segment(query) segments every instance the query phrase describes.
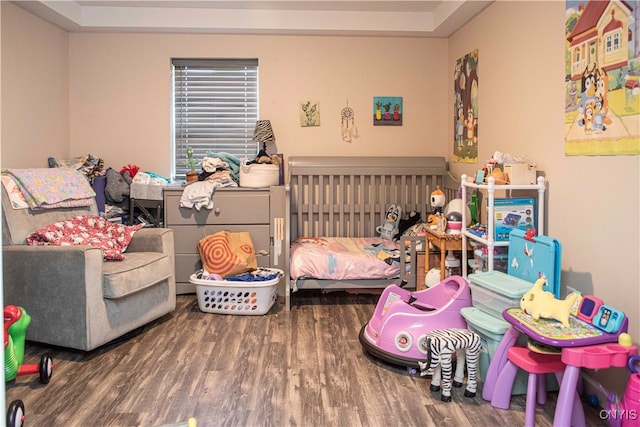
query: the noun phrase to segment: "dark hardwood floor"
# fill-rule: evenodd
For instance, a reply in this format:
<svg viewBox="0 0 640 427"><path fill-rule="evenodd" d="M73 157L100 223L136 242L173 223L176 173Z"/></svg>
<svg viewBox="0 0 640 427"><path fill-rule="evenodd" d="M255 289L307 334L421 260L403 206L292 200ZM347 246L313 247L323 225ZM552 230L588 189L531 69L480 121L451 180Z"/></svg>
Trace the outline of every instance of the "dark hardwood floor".
<svg viewBox="0 0 640 427"><path fill-rule="evenodd" d="M49 384L41 385L37 375L21 376L6 385L6 400L22 399L26 408L26 426L141 426L184 425L193 416L199 426L519 426L524 425L525 396L513 396L510 411L496 409L481 398L481 387L474 399L464 398L462 389L453 389L453 402L441 403L439 393L429 392L430 380L408 374L405 368L394 367L374 359L364 352L357 337L360 329L369 319L377 301L376 295L352 295L341 292L323 294L312 290L294 293L292 312L286 313L278 302L266 316L243 316L208 314L199 311L195 295L182 295L174 312L117 341L88 353L50 347L27 342L25 363L37 363L45 351L53 357L55 367ZM546 404L537 408L536 426L552 426L556 395L552 392ZM606 422L599 419L597 410L584 404L587 426L607 426Z"/></svg>

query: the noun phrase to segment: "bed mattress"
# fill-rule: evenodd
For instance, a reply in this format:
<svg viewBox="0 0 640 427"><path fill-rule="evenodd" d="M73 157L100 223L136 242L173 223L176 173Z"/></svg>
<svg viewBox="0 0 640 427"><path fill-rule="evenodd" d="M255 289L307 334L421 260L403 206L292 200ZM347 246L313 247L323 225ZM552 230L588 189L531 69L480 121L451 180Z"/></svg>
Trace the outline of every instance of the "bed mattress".
<svg viewBox="0 0 640 427"><path fill-rule="evenodd" d="M291 244L290 269L290 277L294 280L306 278L341 280L358 279L388 279L398 277L400 260L400 251L397 242L375 238L357 238L338 237L334 238L298 238Z"/></svg>

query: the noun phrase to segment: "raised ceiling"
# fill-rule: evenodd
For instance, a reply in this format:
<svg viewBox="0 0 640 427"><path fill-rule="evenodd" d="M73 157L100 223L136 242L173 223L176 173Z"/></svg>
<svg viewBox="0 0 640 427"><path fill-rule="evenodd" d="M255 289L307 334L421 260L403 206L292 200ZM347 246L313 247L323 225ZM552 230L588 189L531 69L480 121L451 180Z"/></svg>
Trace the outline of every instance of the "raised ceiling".
<svg viewBox="0 0 640 427"><path fill-rule="evenodd" d="M254 34L335 35L443 37L448 37L494 1L475 0L445 1L395 0L373 1L355 0L313 1L309 0L253 1L234 0L220 1L215 0L185 1L68 0L42 1L29 0L12 2L34 14L71 32L163 32L186 33Z"/></svg>

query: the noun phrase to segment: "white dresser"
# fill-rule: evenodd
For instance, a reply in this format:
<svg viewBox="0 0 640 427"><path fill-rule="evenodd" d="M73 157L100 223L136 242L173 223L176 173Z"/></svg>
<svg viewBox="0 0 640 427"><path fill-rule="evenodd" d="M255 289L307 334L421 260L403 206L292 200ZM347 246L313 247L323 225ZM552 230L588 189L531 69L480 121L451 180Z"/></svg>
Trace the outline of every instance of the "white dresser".
<svg viewBox="0 0 640 427"><path fill-rule="evenodd" d="M224 230L233 232L249 231L255 248L259 267L273 267L285 270L284 248L277 254L278 243L276 237L284 238L280 232L285 230L285 187L281 185L262 189L231 187L215 189L213 200L213 209L202 209L198 211L190 208L180 208L180 201L184 187L180 185L165 186L163 193L164 203L164 225L174 231L175 251L175 266L176 288L178 294L195 293L195 286L189 283L189 275L202 268L197 247L199 240L208 235ZM284 296L284 279L280 284L279 294ZM279 225L280 231L276 230Z"/></svg>

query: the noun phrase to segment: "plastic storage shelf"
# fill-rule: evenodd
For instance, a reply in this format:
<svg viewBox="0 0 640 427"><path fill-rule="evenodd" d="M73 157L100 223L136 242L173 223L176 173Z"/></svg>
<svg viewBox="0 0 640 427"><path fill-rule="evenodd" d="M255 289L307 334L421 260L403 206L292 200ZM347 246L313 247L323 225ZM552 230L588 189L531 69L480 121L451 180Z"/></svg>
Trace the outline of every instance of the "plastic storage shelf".
<svg viewBox="0 0 640 427"><path fill-rule="evenodd" d="M461 184L463 188L462 195L462 205L467 206L467 192L465 188L486 189L488 194L487 203L487 229L486 238L483 238L468 231L465 226L462 232L462 259L467 259L467 239L471 239L487 246L488 254L488 271L494 270L494 260L493 251L496 246L508 246L509 241L496 241L493 219L494 217L494 207L495 193L496 189L501 190L538 190L536 209L537 235L544 235L544 194L546 186L545 178L541 176L537 178L537 184L518 185L512 184L496 185L494 177L489 177L486 184L478 184L467 181L467 174L461 175ZM462 263L462 275L467 278L468 270L467 263ZM462 209L462 223L467 224L468 222L466 209Z"/></svg>

